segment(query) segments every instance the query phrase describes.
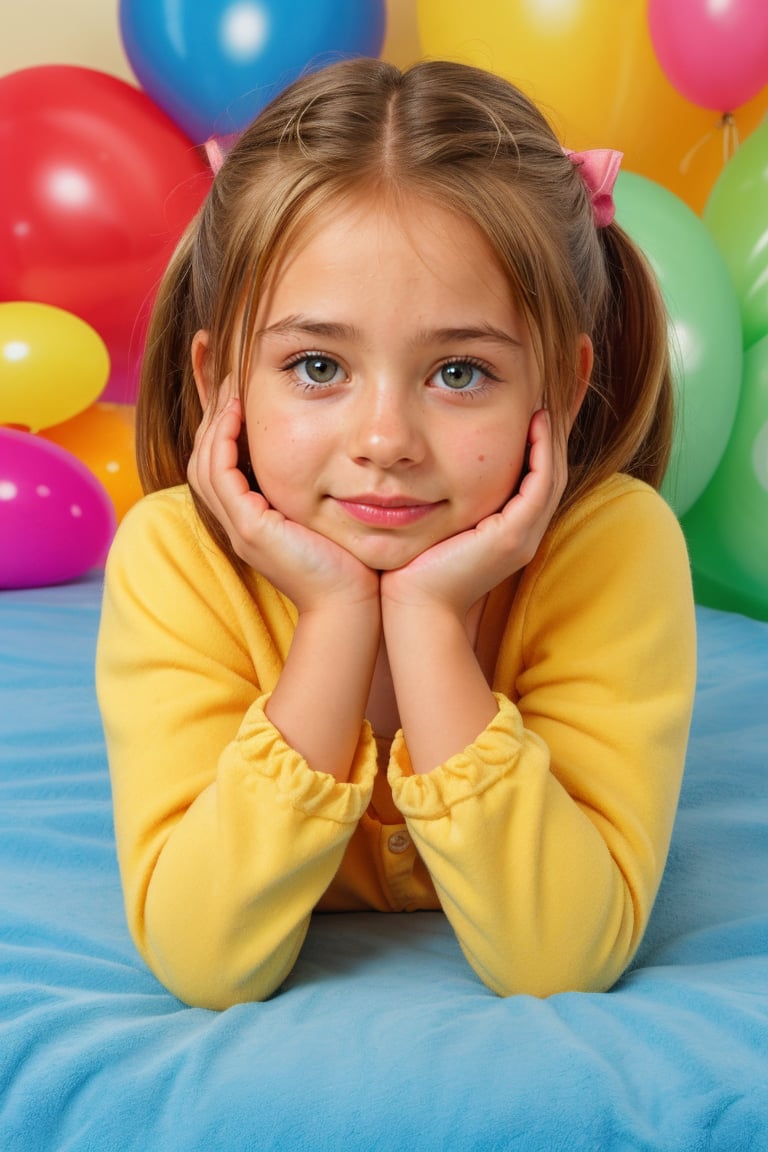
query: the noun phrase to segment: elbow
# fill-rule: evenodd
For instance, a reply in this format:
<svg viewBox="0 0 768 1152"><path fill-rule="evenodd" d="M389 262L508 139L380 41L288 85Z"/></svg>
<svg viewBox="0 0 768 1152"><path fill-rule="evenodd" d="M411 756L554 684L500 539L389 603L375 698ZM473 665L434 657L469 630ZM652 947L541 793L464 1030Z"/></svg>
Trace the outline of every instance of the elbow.
<svg viewBox="0 0 768 1152"><path fill-rule="evenodd" d="M170 993L187 1006L216 1011L222 1011L239 1004L265 1001L275 994L292 970L296 956L267 956L260 959L253 958L245 968L237 963L224 947L211 946L210 940L206 942L198 941L194 949L164 947L157 941L138 948L144 961L158 980Z"/></svg>
<svg viewBox="0 0 768 1152"><path fill-rule="evenodd" d="M516 943L496 948L489 947L481 957L465 949L465 955L482 981L501 998L523 995L544 999L557 994L573 992L591 993L608 991L619 980L636 953L647 917L641 916L626 885L622 884L612 900L599 907L584 908L582 917L564 920L555 916L548 929L540 919L523 943L523 931L516 933Z"/></svg>
<svg viewBox="0 0 768 1152"><path fill-rule="evenodd" d="M196 909L187 915L180 915L177 902L155 901L151 884L147 900L128 922L137 950L152 973L171 994L188 1006L220 1011L244 1003L265 1001L276 993L292 971L304 940L309 921L277 936L248 917L227 917L208 906L207 910Z"/></svg>

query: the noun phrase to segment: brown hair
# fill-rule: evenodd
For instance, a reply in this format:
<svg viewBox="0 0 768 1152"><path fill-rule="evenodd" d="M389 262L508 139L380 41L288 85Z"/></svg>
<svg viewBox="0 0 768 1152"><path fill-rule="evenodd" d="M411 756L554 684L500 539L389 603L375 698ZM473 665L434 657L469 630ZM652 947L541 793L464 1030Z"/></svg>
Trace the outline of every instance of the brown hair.
<svg viewBox="0 0 768 1152"><path fill-rule="evenodd" d="M590 335L596 353L591 383L569 438L569 480L560 511L613 472L626 471L658 488L668 463L672 432L672 393L665 312L657 286L642 254L616 222L597 230L584 184L543 116L524 94L496 75L462 65L437 61L420 62L404 72L380 60L360 59L340 63L300 79L278 96L239 137L217 175L206 202L183 236L160 286L146 343L137 413L137 454L142 485L149 491L183 482L202 413L191 368L191 339L199 329L209 330L213 387L225 376L238 340L247 355L256 301L267 274L295 236L325 209L364 190L422 195L474 221L488 238L524 312L537 349L547 402L556 424L563 430L578 387L576 347L580 333ZM200 503L201 518L231 555L222 531Z"/></svg>

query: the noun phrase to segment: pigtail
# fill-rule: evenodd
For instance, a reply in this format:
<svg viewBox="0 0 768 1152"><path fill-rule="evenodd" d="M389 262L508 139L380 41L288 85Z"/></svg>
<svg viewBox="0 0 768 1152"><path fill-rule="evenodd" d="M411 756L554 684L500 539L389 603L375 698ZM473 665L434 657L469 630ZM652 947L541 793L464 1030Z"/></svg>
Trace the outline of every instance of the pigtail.
<svg viewBox="0 0 768 1152"><path fill-rule="evenodd" d="M673 428L673 391L669 355L667 316L660 291L644 255L616 223L599 231L609 286L593 335L595 359L592 381L572 430L569 448L571 482L566 496L569 505L592 486L618 471L627 473L659 489L670 457Z"/></svg>

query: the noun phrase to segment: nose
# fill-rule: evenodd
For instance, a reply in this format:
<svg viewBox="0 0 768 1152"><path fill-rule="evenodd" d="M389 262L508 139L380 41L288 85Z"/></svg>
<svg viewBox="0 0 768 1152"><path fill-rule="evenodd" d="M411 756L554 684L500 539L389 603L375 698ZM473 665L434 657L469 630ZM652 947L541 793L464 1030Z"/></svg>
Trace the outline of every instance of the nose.
<svg viewBox="0 0 768 1152"><path fill-rule="evenodd" d="M423 423L417 398L406 389L384 383L368 389L362 388L351 413L348 443L349 453L356 462L386 469L411 466L422 461L426 451Z"/></svg>

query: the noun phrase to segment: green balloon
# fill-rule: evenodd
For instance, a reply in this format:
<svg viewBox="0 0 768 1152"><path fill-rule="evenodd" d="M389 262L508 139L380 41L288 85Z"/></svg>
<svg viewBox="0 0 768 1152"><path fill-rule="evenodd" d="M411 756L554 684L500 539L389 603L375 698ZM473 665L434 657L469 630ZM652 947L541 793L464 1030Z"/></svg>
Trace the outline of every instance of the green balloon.
<svg viewBox="0 0 768 1152"><path fill-rule="evenodd" d="M635 173L620 173L615 192L617 221L645 253L658 279L670 320L670 348L677 395L677 422L671 462L664 481L663 493L677 514L682 516L698 499L715 472L727 444L736 414L743 363L742 335L738 301L724 260L706 226L687 204L663 186Z"/></svg>
<svg viewBox="0 0 768 1152"><path fill-rule="evenodd" d="M768 339L767 335L746 351L741 398L731 437L719 467L703 495L682 521L691 556L696 598L700 603L768 620Z"/></svg>
<svg viewBox="0 0 768 1152"><path fill-rule="evenodd" d="M741 309L744 344L746 348L768 333L768 121L764 121L743 143L726 165L711 191L704 210L703 219L725 259L734 285Z"/></svg>

